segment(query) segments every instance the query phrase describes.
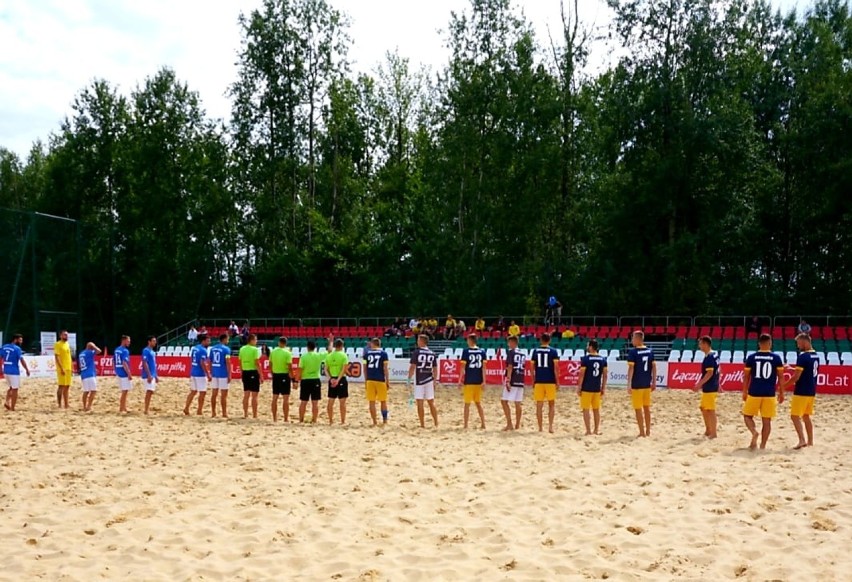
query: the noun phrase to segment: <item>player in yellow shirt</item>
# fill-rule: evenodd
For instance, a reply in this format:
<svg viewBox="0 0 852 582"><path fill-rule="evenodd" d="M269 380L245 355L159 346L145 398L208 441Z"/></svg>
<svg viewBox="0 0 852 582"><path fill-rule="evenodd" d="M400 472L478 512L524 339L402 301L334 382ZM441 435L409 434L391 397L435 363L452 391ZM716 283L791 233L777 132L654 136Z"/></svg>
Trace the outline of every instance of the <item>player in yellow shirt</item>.
<svg viewBox="0 0 852 582"><path fill-rule="evenodd" d="M68 340L68 331L62 330L56 343L54 349L57 379L58 386L56 395L58 407L69 408L69 391L71 383L73 369L72 364L71 349Z"/></svg>
<svg viewBox="0 0 852 582"><path fill-rule="evenodd" d="M512 320L510 325L508 329L508 335L511 337L520 337L521 330L514 320Z"/></svg>

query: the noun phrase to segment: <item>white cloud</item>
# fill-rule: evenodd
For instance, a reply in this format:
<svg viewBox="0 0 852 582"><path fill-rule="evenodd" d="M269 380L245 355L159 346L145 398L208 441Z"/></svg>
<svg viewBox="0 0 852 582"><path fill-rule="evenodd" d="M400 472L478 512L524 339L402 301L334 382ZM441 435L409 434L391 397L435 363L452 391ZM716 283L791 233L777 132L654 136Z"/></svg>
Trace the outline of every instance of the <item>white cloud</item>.
<svg viewBox="0 0 852 582"><path fill-rule="evenodd" d="M260 4L260 0L235 0L219 2L183 0L0 0L0 144L24 156L35 139L46 139L68 113L75 94L96 78L104 78L125 93L163 66L169 66L201 96L209 115L227 120L231 107L225 93L235 77L240 35L237 19L240 11L248 12ZM451 12L468 8L468 0L432 0L428 2L401 2L397 0L330 0L352 17L350 58L356 71L371 71L387 52L396 48L414 63L425 63L437 70L448 57L440 30L446 28ZM556 35L559 24L559 0L514 0L533 24L540 41L547 42L547 27L550 23ZM589 24L605 25L609 15L603 0L581 1L581 17ZM804 0L774 0L775 4L787 8L804 4Z"/></svg>

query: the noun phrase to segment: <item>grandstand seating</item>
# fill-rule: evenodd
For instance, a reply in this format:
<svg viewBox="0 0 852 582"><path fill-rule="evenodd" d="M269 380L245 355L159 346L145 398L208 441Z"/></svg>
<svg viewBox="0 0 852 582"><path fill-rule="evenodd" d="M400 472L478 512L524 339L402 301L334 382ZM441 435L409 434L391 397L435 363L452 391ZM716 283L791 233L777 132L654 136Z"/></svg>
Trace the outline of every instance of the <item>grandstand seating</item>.
<svg viewBox="0 0 852 582"><path fill-rule="evenodd" d="M741 363L750 351L756 350L756 333L747 334L743 326L648 326L643 330L656 341L665 341L671 350L666 359L670 362L688 362L701 361L701 354L696 345L697 339L705 334L711 337L723 363ZM323 345L327 336L333 334L348 341L346 351L356 355L370 337L381 337L385 348L399 355L407 354L416 342L409 332L408 337L383 337L386 328L381 326L268 326L251 328L264 344L273 346L278 335L288 337L289 344L295 353L301 353L307 341L312 339ZM603 325L599 326L570 326L575 335L573 339L564 339L556 334L553 339L553 346L566 358L576 358L582 355L588 339L597 339L603 355L612 360L618 359L629 346L629 336L636 327ZM852 365L852 327L830 326L814 326L811 332L815 348L821 355L823 363L838 365ZM780 326L764 330L774 337L773 349L779 353L786 362L795 361L797 328L792 326ZM505 353L505 333L485 330L480 336L479 345L490 354ZM541 325L523 326L519 347L527 351L537 346L536 337L548 329ZM185 338L174 345L161 348L160 353L164 355L189 355ZM452 347L440 350L450 357L459 357L466 341L459 337L452 343ZM214 337L227 332L226 327L210 327L207 332ZM238 338L233 338L232 347L239 347Z"/></svg>

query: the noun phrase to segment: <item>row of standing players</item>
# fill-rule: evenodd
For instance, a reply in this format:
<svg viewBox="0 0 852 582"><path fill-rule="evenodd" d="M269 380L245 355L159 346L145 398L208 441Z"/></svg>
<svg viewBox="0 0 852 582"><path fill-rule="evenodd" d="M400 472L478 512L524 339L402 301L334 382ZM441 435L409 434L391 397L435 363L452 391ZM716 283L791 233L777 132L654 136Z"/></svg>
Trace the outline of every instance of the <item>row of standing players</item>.
<svg viewBox="0 0 852 582"><path fill-rule="evenodd" d="M790 414L799 439L795 449L813 445L812 415L820 363L807 333L796 337L800 353L793 377L783 383L783 361L772 350L772 338L765 334L759 337L759 351L748 356L745 363L743 394L743 415L752 439L749 448L766 447L776 409L790 385L795 384ZM305 422L308 402L312 404L311 423L318 419L323 363L329 376L327 412L329 423L334 423L335 401L339 403L340 423L346 422L348 391L347 371L349 362L342 340L330 335L326 354L317 351L315 342L308 342L308 351L299 359L299 421ZM202 335L191 353L190 388L183 411L186 416L197 397L197 414L202 414L208 388L212 389L211 415L228 417L228 391L231 381L229 337L224 333L212 348L209 337ZM656 390L656 365L652 350L644 345L644 333L638 330L632 334L632 348L628 353L628 389L641 438L651 435L651 393ZM599 355L597 341L591 340L582 359L577 389L587 435L599 434L601 402L606 391L607 360ZM553 433L556 395L559 388L558 352L550 346L550 335L542 334L541 345L529 354L538 429L543 430L544 404L548 404L548 430ZM427 404L435 427L438 423L438 413L434 401L438 356L428 348L428 336L421 335L411 356L408 377L413 389L420 425L425 428L425 413ZM481 403L484 381L485 352L477 346L476 334L469 335L460 360L464 427L468 429L471 406L476 407L481 428L485 429L485 415ZM509 337L502 401L507 431L520 429L528 355L518 349L518 337ZM366 369L366 392L372 424L377 425L380 412L383 425L388 421L389 361L377 337L362 354ZM712 339L705 336L698 341L704 356L701 377L694 389L702 392L700 407L705 425L705 437L717 437L716 397L719 390L719 359L712 347ZM273 420L278 420L278 402L281 398L283 420L289 421L290 392L296 376L286 338L280 338L278 347L271 351ZM251 334L239 353L243 391L243 416L256 418L262 378L257 335ZM14 410L20 385L19 366L30 374L21 352L22 336L16 333L12 342L0 348L0 361L9 384L5 404L6 410ZM95 357L102 351L90 341L78 357L83 393L83 411L91 410L97 388ZM119 412L127 413L127 396L133 385L128 336L123 336L113 355L120 392ZM57 403L68 408L68 388L71 382L71 359L66 332L61 332L55 349L58 382ZM141 378L145 387L144 411L147 415L158 381L156 358L157 339L150 335L142 352ZM757 431L755 416L762 417L762 431Z"/></svg>

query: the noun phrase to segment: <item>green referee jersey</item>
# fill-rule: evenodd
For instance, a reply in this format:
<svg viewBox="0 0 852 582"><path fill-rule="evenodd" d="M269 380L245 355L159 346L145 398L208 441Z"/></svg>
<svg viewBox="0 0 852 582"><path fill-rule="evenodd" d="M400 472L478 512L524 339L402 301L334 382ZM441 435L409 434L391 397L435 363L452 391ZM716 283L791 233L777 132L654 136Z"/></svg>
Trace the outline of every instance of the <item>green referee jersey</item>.
<svg viewBox="0 0 852 582"><path fill-rule="evenodd" d="M333 351L326 356L326 364L330 378L337 378L348 365L349 361L348 356L342 351Z"/></svg>
<svg viewBox="0 0 852 582"><path fill-rule="evenodd" d="M308 352L302 355L299 360L299 367L301 370L301 380L311 380L320 379L322 363L326 360L326 353L322 354L314 351L312 352Z"/></svg>
<svg viewBox="0 0 852 582"><path fill-rule="evenodd" d="M271 351L270 356L270 362L273 374L289 374L291 370L292 358L292 354L289 349L278 347Z"/></svg>
<svg viewBox="0 0 852 582"><path fill-rule="evenodd" d="M261 355L260 347L248 345L241 346L238 356L239 356L241 370L246 371L256 371L257 369L256 361L260 359Z"/></svg>

